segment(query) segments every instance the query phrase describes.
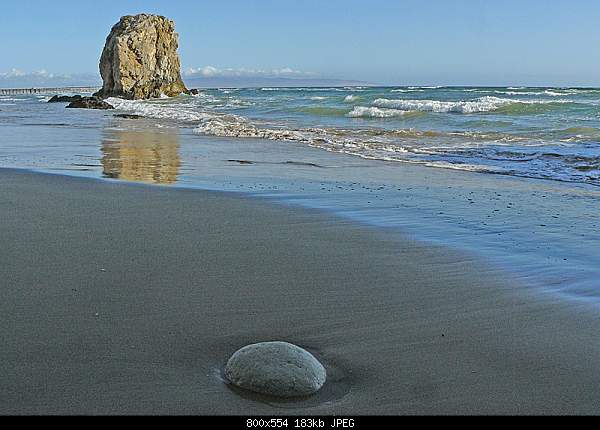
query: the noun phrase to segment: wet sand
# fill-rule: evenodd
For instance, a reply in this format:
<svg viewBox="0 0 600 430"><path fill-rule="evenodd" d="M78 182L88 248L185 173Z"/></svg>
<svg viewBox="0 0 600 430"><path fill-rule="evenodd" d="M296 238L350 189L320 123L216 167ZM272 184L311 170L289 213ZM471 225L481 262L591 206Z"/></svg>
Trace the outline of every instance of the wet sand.
<svg viewBox="0 0 600 430"><path fill-rule="evenodd" d="M584 304L531 293L522 285L470 255L417 243L389 230L370 228L314 211L284 207L240 195L107 182L0 169L0 281L1 285L0 414L347 414L598 413L600 409L600 319ZM281 403L240 394L224 385L219 370L231 353L245 344L267 340L287 340L309 349L322 359L331 376L326 388L311 400Z"/></svg>

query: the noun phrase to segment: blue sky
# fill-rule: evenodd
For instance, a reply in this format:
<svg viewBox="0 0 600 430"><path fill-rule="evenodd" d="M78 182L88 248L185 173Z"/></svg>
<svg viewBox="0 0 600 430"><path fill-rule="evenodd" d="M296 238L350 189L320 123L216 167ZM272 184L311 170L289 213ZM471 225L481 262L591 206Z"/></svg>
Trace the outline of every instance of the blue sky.
<svg viewBox="0 0 600 430"><path fill-rule="evenodd" d="M0 76L16 78L34 73L49 76L97 73L97 64L106 35L121 15L145 12L163 14L175 20L180 39L180 53L183 69L188 73L216 75L298 76L317 78L341 78L396 85L427 84L458 85L563 85L600 86L600 2L589 0L502 0L428 0L364 0L229 0L209 1L195 0L145 1L125 0L79 1L2 0L0 7Z"/></svg>

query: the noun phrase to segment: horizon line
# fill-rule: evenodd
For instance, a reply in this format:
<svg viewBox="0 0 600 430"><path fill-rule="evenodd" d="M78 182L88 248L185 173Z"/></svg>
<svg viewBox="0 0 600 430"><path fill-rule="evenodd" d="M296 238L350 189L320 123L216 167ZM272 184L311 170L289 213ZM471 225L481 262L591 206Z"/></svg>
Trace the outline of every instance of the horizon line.
<svg viewBox="0 0 600 430"><path fill-rule="evenodd" d="M584 90L595 89L600 90L600 86L575 86L553 85L523 85L519 84L503 85L460 85L454 84L450 85L420 84L380 84L365 83L361 84L345 85L340 84L334 85L276 85L271 88L359 88L363 87L378 88L412 88L429 89L460 88L521 88L525 89L532 88L580 89ZM0 90L42 90L75 89L89 89L102 88L102 84L97 85L81 85L49 86L33 86L11 87L4 87L0 86ZM209 86L191 87L191 89L250 89L269 88L263 85L235 86Z"/></svg>

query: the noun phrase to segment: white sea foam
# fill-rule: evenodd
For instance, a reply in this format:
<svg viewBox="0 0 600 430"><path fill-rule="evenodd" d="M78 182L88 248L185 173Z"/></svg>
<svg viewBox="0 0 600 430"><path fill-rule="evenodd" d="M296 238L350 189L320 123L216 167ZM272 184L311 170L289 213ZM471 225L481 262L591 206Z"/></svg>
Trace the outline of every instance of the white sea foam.
<svg viewBox="0 0 600 430"><path fill-rule="evenodd" d="M461 113L471 113L492 111L513 101L511 100L486 96L473 101L448 101L426 100L413 100L391 99L380 98L374 101L373 105L378 107L385 108L399 109L403 111L417 111L446 113L450 112Z"/></svg>
<svg viewBox="0 0 600 430"><path fill-rule="evenodd" d="M553 97L574 95L579 93L575 90L550 90L550 89L542 91L518 91L507 89L509 90L494 90L494 94L499 94L513 96L527 96L531 95L542 96L549 96ZM482 92L481 90L477 92Z"/></svg>
<svg viewBox="0 0 600 430"><path fill-rule="evenodd" d="M419 92L423 92L426 90L418 88L407 89L401 88L396 88L398 89L393 89L389 92L396 93L396 92L400 93Z"/></svg>
<svg viewBox="0 0 600 430"><path fill-rule="evenodd" d="M465 114L494 111L508 105L515 104L529 105L542 104L571 103L573 101L564 99L542 100L519 100L495 97L491 96L486 96L474 100L466 101L453 101L419 100L388 99L382 98L376 99L372 104L377 107L386 108L399 109L405 111L415 111L445 113L461 113Z"/></svg>
<svg viewBox="0 0 600 430"><path fill-rule="evenodd" d="M359 152L367 148L383 151L398 151L398 139L437 139L441 137L447 139L491 140L500 141L500 136L482 136L447 133L442 137L438 132L424 132L410 129L381 131L368 129L364 130L312 128L291 129L276 125L255 123L241 116L214 112L199 111L197 106L151 101L136 101L110 98L106 101L116 108L150 118L179 121L186 123L194 123L194 133L223 137L258 138L273 140L302 142L315 146L331 148L354 148ZM416 112L374 107L356 106L348 115L352 117L379 118L400 117L410 114L421 114Z"/></svg>
<svg viewBox="0 0 600 430"><path fill-rule="evenodd" d="M504 170L497 168L493 168L489 166L475 164L461 163L453 163L445 161L420 161L419 164L423 164L427 166L432 167L448 169L464 171L478 172L485 173L503 173Z"/></svg>
<svg viewBox="0 0 600 430"><path fill-rule="evenodd" d="M408 89L413 90L426 90L437 89L444 88L441 86L409 86Z"/></svg>
<svg viewBox="0 0 600 430"><path fill-rule="evenodd" d="M352 102L358 99L360 97L353 95L349 95L344 98L344 102Z"/></svg>
<svg viewBox="0 0 600 430"><path fill-rule="evenodd" d="M375 107L355 106L352 111L347 114L348 117L358 118L362 117L381 118L400 117L405 115L409 112L405 110L392 109Z"/></svg>
<svg viewBox="0 0 600 430"><path fill-rule="evenodd" d="M293 130L261 128L240 116L215 112L207 112L199 111L197 106L187 106L179 104L168 104L144 101L135 101L109 97L106 101L117 109L137 114L149 118L177 121L196 124L195 133L226 137L254 137L275 140L305 140L301 133Z"/></svg>
<svg viewBox="0 0 600 430"><path fill-rule="evenodd" d="M570 89L566 88L564 89L548 89L544 91L545 96L546 95L553 96L568 96L582 94L590 93L594 93L598 91L599 90L593 89L586 90L584 89Z"/></svg>
<svg viewBox="0 0 600 430"><path fill-rule="evenodd" d="M260 128L253 124L243 120L222 117L220 118L211 118L203 121L194 129L194 133L222 137L255 138L259 138L271 140L292 141L307 141L308 137L304 135L300 132L295 130Z"/></svg>
<svg viewBox="0 0 600 430"><path fill-rule="evenodd" d="M343 88L339 88L331 87L333 88L317 87L264 87L259 89L262 91L295 91L314 92L337 91L347 91Z"/></svg>
<svg viewBox="0 0 600 430"><path fill-rule="evenodd" d="M116 108L152 118L181 122L186 126L192 126L196 134L233 138L256 138L277 141L294 141L333 152L338 152L365 158L424 164L434 167L480 171L491 171L498 168L496 152L498 147L513 147L515 142L527 147L544 146L543 136L539 139L530 133L525 136L496 132L452 131L423 131L411 129L391 130L368 127L364 129L342 128L290 127L290 123L275 120L268 122L253 120L237 115L226 114L214 109L222 107L210 103L204 104L200 100L183 98L179 100L136 101L117 99L107 99ZM454 112L467 113L493 110L506 105L518 109L528 104L561 102L555 99L522 101L492 97L482 97L474 100L452 101L376 99L371 106L355 106L347 116L357 118L396 118L427 115L422 112ZM556 136L563 142L578 139L591 140L598 130L592 129L571 128ZM488 159L493 166L482 166L472 160ZM527 161L518 159L522 163Z"/></svg>
<svg viewBox="0 0 600 430"><path fill-rule="evenodd" d="M186 122L202 121L216 116L217 114L198 111L197 108L189 106L187 107L180 104L164 104L145 101L126 100L118 98L109 98L105 101L117 109L126 111L149 118L164 119Z"/></svg>
<svg viewBox="0 0 600 430"><path fill-rule="evenodd" d="M207 93L201 92L200 93L192 95L195 99L205 102L212 103L216 103L221 101L221 100L213 95Z"/></svg>
<svg viewBox="0 0 600 430"><path fill-rule="evenodd" d="M500 94L513 96L534 95L543 95L547 94L545 92L527 91L499 91L497 90L493 93Z"/></svg>

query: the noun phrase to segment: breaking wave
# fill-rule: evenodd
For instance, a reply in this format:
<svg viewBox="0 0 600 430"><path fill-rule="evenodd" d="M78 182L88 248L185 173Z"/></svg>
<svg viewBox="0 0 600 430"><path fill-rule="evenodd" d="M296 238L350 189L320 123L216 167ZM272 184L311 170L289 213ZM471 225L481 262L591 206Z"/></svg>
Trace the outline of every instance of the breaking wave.
<svg viewBox="0 0 600 430"><path fill-rule="evenodd" d="M404 110L392 109L376 107L372 107L356 106L347 115L348 117L357 118L365 117L370 118L380 118L401 117L409 114L409 111Z"/></svg>
<svg viewBox="0 0 600 430"><path fill-rule="evenodd" d="M150 118L170 120L186 122L202 121L214 117L215 113L202 112L192 105L161 103L127 100L116 98L109 98L105 101L117 109L128 111L142 116Z"/></svg>
<svg viewBox="0 0 600 430"><path fill-rule="evenodd" d="M444 113L460 113L464 114L488 112L503 110L508 113L514 113L527 112L551 109L562 106L563 103L572 103L567 100L555 100L551 101L541 100L530 101L509 99L490 96L486 96L470 101L453 101L419 100L389 99L381 98L374 100L372 104L377 107L391 109L398 109L402 111L414 111Z"/></svg>
<svg viewBox="0 0 600 430"><path fill-rule="evenodd" d="M493 97L483 97L474 101L458 101L454 102L448 101L422 100L385 99L385 98L376 99L372 105L384 108L400 109L406 111L416 111L446 113L450 112L461 113L466 113L485 112L494 110L510 102L510 100Z"/></svg>
<svg viewBox="0 0 600 430"><path fill-rule="evenodd" d="M297 97L288 93L275 96L257 96L261 89L239 90L235 97L248 105L257 106L241 115L226 108L234 103L233 96L208 91L195 97L182 97L170 100L133 101L112 98L107 101L117 108L149 118L178 122L200 135L231 138L256 138L277 141L291 141L326 150L372 159L423 164L430 166L560 180L570 180L600 185L600 127L594 127L600 104L589 98L560 97L545 92L567 92L559 89L479 89L484 93L519 92L522 97L503 98L490 95L469 99L467 89L463 100L443 100L453 95L448 88L440 101L433 95L420 100L415 97L404 99L402 93L393 98L384 98L392 91L399 93L420 90L424 87L408 87L356 93L356 88L344 89L345 94L326 92L334 90L319 89L323 94L299 93ZM558 122L541 127L516 127L518 115L531 115L526 122L562 117L563 112L575 112L576 121L560 126ZM453 114L487 114L498 114L467 118Z"/></svg>

